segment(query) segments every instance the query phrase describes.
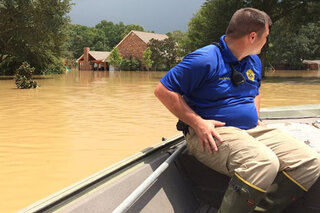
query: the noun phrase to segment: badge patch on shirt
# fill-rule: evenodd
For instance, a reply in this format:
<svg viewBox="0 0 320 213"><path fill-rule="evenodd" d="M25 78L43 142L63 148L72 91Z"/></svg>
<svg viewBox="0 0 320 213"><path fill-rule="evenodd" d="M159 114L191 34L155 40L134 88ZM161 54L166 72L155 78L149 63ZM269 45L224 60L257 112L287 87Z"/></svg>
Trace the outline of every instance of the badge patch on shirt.
<svg viewBox="0 0 320 213"><path fill-rule="evenodd" d="M246 74L249 80L254 81L255 74L254 73L252 70L253 69L250 69L246 71Z"/></svg>

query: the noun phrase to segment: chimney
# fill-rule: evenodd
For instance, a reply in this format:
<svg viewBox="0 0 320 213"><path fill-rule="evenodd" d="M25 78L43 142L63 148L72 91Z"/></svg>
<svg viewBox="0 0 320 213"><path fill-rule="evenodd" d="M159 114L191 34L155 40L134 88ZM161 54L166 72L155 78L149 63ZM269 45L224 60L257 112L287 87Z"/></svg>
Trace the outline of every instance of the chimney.
<svg viewBox="0 0 320 213"><path fill-rule="evenodd" d="M88 62L90 48L88 47L84 47L84 61L87 62Z"/></svg>
<svg viewBox="0 0 320 213"><path fill-rule="evenodd" d="M84 47L84 52L83 56L84 56L83 66L83 70L90 70L89 59L89 54L90 48L88 47Z"/></svg>

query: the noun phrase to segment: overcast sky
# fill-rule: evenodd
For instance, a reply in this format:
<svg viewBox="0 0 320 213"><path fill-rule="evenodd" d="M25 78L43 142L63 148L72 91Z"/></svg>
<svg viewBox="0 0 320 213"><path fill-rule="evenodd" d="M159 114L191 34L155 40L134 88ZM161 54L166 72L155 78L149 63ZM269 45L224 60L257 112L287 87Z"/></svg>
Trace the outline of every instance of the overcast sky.
<svg viewBox="0 0 320 213"><path fill-rule="evenodd" d="M171 32L175 30L187 31L187 25L189 21L205 1L206 0L72 0L75 4L72 8L70 14L72 24L77 24L89 26L94 26L102 20L112 21L114 23L119 23L121 20L125 25L134 24L142 25L146 31L154 31L157 33L164 33Z"/></svg>

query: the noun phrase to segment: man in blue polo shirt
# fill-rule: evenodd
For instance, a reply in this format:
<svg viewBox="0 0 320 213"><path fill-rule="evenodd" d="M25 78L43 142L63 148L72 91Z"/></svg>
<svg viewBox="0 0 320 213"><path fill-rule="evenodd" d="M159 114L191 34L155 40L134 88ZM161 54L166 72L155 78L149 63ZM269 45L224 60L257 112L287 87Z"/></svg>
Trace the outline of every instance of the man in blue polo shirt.
<svg viewBox="0 0 320 213"><path fill-rule="evenodd" d="M259 10L251 8L244 8L235 12L231 19L225 35L221 37L219 43L201 48L185 56L183 61L170 70L161 80L154 93L166 107L183 122L189 127L185 133L188 149L200 162L221 173L232 177L218 212L222 213L237 212L241 213L252 212L253 210L267 212L280 212L290 203L310 188L320 175L320 162L319 155L309 147L278 130L265 127L259 120L259 114L260 98L259 89L261 82L261 63L258 56L268 37L271 20L267 14ZM268 190L272 184L277 185L276 190Z"/></svg>
<svg viewBox="0 0 320 213"><path fill-rule="evenodd" d="M210 45L197 50L189 55L186 55L183 61L175 67L166 75L161 79L161 83L168 89L183 95L185 101L192 110L203 118L221 121L225 123L229 126L234 126L243 129L251 129L257 125L258 116L254 101L255 97L259 94L259 90L261 79L261 62L257 55L251 55L244 58L240 61L231 53L224 40L227 37L223 35L217 45ZM232 82L232 68L244 74L246 79L244 83L237 85Z"/></svg>

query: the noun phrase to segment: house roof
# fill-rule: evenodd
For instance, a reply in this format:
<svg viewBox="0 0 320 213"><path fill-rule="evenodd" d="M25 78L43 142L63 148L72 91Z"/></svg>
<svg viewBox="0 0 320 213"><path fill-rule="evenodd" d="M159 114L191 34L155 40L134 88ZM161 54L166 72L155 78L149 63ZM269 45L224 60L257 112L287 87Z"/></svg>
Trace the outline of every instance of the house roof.
<svg viewBox="0 0 320 213"><path fill-rule="evenodd" d="M138 36L141 40L147 44L151 39L162 40L166 39L167 37L168 39L168 36L164 34L158 34L149 32L145 32L132 30L116 45L116 47L115 48L119 46L131 33L133 33Z"/></svg>
<svg viewBox="0 0 320 213"><path fill-rule="evenodd" d="M303 60L302 63L307 64L318 64L319 65L320 64L320 60Z"/></svg>
<svg viewBox="0 0 320 213"><path fill-rule="evenodd" d="M110 54L110 52L100 51L89 51L89 55L90 55L97 60L99 60L104 61Z"/></svg>
<svg viewBox="0 0 320 213"><path fill-rule="evenodd" d="M147 44L151 39L162 40L167 39L168 37L167 35L163 34L159 34L147 32L137 31L132 30L131 32L135 33L137 36Z"/></svg>
<svg viewBox="0 0 320 213"><path fill-rule="evenodd" d="M96 60L99 61L99 60L104 61L107 59L110 54L110 52L102 51L89 51L89 55ZM77 60L77 63L79 60L83 60L83 55L84 57L83 53Z"/></svg>

